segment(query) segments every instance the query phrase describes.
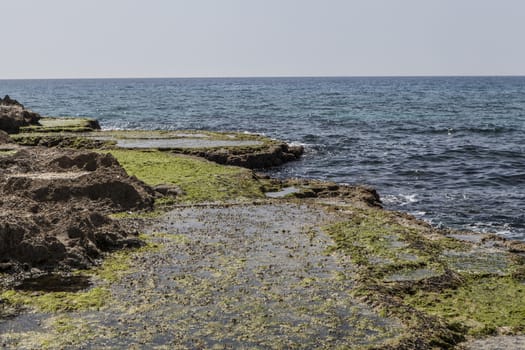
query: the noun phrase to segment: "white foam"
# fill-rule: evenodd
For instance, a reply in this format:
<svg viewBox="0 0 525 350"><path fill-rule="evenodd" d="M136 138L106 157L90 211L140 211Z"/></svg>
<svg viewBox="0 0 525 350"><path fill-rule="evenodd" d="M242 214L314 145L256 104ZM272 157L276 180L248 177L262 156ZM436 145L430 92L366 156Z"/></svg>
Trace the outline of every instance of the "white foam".
<svg viewBox="0 0 525 350"><path fill-rule="evenodd" d="M417 194L400 194L396 195L386 195L382 198L383 202L387 203L388 204L399 204L397 205L404 206L413 203L415 203L419 201L417 198Z"/></svg>

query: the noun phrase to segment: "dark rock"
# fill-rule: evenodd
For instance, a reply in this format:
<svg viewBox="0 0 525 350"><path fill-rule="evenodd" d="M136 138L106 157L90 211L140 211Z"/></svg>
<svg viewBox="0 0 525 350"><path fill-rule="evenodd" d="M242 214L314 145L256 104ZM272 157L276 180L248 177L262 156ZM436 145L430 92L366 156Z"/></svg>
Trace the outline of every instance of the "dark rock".
<svg viewBox="0 0 525 350"><path fill-rule="evenodd" d="M5 263L0 263L0 272L9 272L13 271L15 266L14 265L12 262L3 262ZM1 304L1 300L0 298L0 302Z"/></svg>
<svg viewBox="0 0 525 350"><path fill-rule="evenodd" d="M154 186L153 189L159 193L165 196L175 196L173 197L179 196L184 194L181 188L175 185L159 184L161 185Z"/></svg>
<svg viewBox="0 0 525 350"><path fill-rule="evenodd" d="M192 151L194 150L186 150L186 152L220 164L239 166L251 169L262 169L281 165L286 162L298 160L304 152L303 146L293 146L283 143L281 144L271 145L262 149L255 149L251 151L244 149L237 149L233 148L227 149Z"/></svg>
<svg viewBox="0 0 525 350"><path fill-rule="evenodd" d="M288 179L280 182L280 187L296 187L300 191L293 193L293 196L300 198L321 198L334 199L345 202L350 202L359 206L374 207L381 208L382 206L379 195L374 188L367 186L354 186L339 184L332 182L318 180L300 179Z"/></svg>
<svg viewBox="0 0 525 350"><path fill-rule="evenodd" d="M82 137L58 135L54 134L48 135L36 135L38 136L31 135L19 138L15 141L20 145L29 146L39 146L63 148L86 149L102 149L113 146L115 141L110 141L91 139Z"/></svg>
<svg viewBox="0 0 525 350"><path fill-rule="evenodd" d="M0 129L8 133L18 133L21 126L39 125L38 121L42 117L38 114L24 108L24 106L17 101L12 99L6 95L4 99L0 99Z"/></svg>
<svg viewBox="0 0 525 350"><path fill-rule="evenodd" d="M16 100L12 99L11 99L9 95L5 95L4 99L0 98L0 105L9 106L19 106L23 108L24 108L24 106Z"/></svg>
<svg viewBox="0 0 525 350"><path fill-rule="evenodd" d="M87 126L88 127L94 130L100 130L101 128L99 123L98 120L93 119L89 119L87 123L88 123Z"/></svg>

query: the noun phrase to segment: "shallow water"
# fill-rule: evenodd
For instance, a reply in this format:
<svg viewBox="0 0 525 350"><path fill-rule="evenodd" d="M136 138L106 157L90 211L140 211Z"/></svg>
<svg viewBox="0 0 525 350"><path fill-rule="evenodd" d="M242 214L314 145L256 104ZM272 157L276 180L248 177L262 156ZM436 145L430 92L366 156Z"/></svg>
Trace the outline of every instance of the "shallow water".
<svg viewBox="0 0 525 350"><path fill-rule="evenodd" d="M24 291L54 292L74 292L83 290L91 286L90 278L87 276L78 275L68 276L64 276L57 274L49 274L36 277L25 279L13 289Z"/></svg>
<svg viewBox="0 0 525 350"><path fill-rule="evenodd" d="M42 114L53 116L85 116L99 119L103 128L160 129L201 129L257 132L307 146L304 159L272 171L273 175L321 178L346 183L365 183L377 188L387 208L407 211L436 225L498 233L511 238L525 239L525 95L525 77L456 77L422 78L298 78L190 79L50 80L0 81L0 93L7 93Z"/></svg>
<svg viewBox="0 0 525 350"><path fill-rule="evenodd" d="M163 149L176 148L187 148L220 147L254 146L262 145L262 142L258 141L240 141L193 139L122 139L117 141L117 146L124 148L142 149L153 148Z"/></svg>

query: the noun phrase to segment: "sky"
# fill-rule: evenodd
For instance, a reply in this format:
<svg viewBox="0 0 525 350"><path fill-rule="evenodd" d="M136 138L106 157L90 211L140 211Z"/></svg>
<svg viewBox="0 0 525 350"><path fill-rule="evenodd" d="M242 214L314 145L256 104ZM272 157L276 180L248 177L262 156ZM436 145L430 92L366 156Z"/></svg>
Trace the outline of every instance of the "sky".
<svg viewBox="0 0 525 350"><path fill-rule="evenodd" d="M525 0L141 0L0 0L1 21L0 79L43 78L178 77L338 76L494 75L525 75Z"/></svg>

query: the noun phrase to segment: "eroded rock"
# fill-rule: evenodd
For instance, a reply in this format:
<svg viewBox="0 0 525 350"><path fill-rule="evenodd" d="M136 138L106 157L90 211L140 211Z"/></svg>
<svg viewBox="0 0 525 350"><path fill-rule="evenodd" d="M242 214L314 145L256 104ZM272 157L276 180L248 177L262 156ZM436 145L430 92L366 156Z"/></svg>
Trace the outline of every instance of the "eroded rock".
<svg viewBox="0 0 525 350"><path fill-rule="evenodd" d="M19 133L20 127L32 125L38 125L38 122L41 117L39 114L27 109L17 101L12 99L7 95L2 99L0 99L0 129L8 133Z"/></svg>
<svg viewBox="0 0 525 350"><path fill-rule="evenodd" d="M53 269L59 267L86 267L92 265L102 252L126 246L136 246L140 244L135 232L129 233L117 222L110 219L106 214L127 210L136 210L152 208L155 191L136 178L129 176L114 157L108 154L41 148L20 151L13 155L0 158L0 192L2 196L0 200L0 263L8 269L15 270L24 267L37 267L47 269Z"/></svg>

